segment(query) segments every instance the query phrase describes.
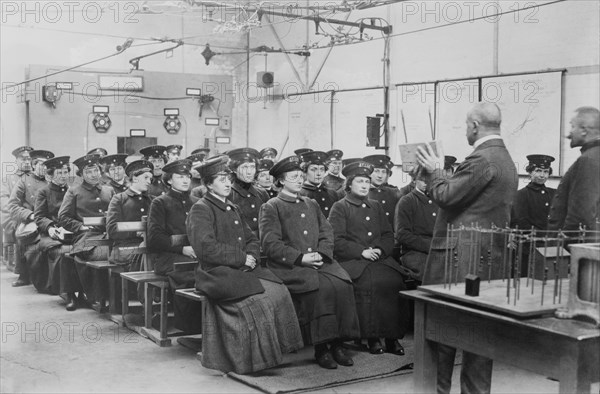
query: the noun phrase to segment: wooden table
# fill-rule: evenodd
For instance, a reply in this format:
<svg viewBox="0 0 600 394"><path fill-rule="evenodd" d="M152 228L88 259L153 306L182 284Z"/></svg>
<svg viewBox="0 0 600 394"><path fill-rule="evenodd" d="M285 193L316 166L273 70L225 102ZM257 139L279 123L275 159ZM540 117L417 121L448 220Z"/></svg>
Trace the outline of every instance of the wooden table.
<svg viewBox="0 0 600 394"><path fill-rule="evenodd" d="M600 381L600 330L590 323L573 320L565 320L552 317L530 318L521 320L430 295L419 290L400 292L415 301L415 367L414 372L416 392L431 393L436 392L437 368L437 349L436 342L458 348L543 375L560 381L560 393L590 393L592 382Z"/></svg>

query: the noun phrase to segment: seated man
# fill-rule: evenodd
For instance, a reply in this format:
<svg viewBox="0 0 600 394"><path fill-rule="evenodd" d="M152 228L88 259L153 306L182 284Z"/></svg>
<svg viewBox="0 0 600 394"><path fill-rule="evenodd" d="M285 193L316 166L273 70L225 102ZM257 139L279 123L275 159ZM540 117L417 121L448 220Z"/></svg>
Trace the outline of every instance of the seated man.
<svg viewBox="0 0 600 394"><path fill-rule="evenodd" d="M100 158L99 162L103 167L106 175L108 175L109 181L107 185L113 188L115 194L122 193L128 189L128 183L125 174L126 161L127 155L125 154L115 154L106 156Z"/></svg>
<svg viewBox="0 0 600 394"><path fill-rule="evenodd" d="M407 275L421 283L423 276L423 271L428 255L439 208L435 202L427 195L427 185L425 175L415 173L415 189L407 195L401 198L397 205L395 213L395 236L396 246L401 248L400 255L401 264L410 271Z"/></svg>
<svg viewBox="0 0 600 394"><path fill-rule="evenodd" d="M31 159L28 153L34 149L26 145L15 149L12 153L15 158L15 163L7 164L3 171L0 193L0 217L3 247L2 252L3 259L9 270L13 272L15 262L10 260L5 252L10 253L4 249L9 245L15 243L14 233L16 226L15 222L11 219L8 207L8 201L16 183L23 178L31 171ZM11 249L10 254L18 260L22 253L17 253L14 249L14 245L11 245ZM5 241L8 245L3 245Z"/></svg>
<svg viewBox="0 0 600 394"><path fill-rule="evenodd" d="M29 152L32 162L34 172L29 174L18 181L13 190L7 205L11 218L16 225L29 223L34 221L34 209L37 192L48 184L46 180L46 168L44 164L45 161L54 157L54 153L43 150L35 150ZM17 239L17 249L26 256L17 260L16 273L19 273L19 279L11 284L15 287L27 285L30 283L30 266L32 255L38 253L37 249L33 244L36 240L32 239L26 241ZM38 275L34 271L33 277L37 289L43 288L46 282L47 277L43 275Z"/></svg>

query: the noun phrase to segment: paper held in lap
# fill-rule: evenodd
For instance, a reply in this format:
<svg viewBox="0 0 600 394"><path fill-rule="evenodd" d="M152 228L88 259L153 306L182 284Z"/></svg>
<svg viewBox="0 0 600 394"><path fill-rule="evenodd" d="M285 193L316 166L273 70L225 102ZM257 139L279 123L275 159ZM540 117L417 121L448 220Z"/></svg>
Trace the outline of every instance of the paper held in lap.
<svg viewBox="0 0 600 394"><path fill-rule="evenodd" d="M419 146L423 146L425 148L426 144L424 141L419 143L415 143L399 145L400 155L402 162L402 171L407 173L411 172L414 168L418 166L417 155L417 150ZM440 154L442 147L441 141L431 141L429 143L433 150L436 155Z"/></svg>

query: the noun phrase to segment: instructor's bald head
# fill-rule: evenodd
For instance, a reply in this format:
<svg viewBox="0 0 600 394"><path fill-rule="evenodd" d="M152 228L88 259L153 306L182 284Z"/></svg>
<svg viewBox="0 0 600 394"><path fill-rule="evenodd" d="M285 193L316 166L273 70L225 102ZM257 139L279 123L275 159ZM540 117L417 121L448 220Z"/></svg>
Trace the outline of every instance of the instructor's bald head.
<svg viewBox="0 0 600 394"><path fill-rule="evenodd" d="M472 145L479 139L493 134L500 135L501 113L500 109L495 103L479 102L468 112L466 121L467 125L467 139L470 145Z"/></svg>

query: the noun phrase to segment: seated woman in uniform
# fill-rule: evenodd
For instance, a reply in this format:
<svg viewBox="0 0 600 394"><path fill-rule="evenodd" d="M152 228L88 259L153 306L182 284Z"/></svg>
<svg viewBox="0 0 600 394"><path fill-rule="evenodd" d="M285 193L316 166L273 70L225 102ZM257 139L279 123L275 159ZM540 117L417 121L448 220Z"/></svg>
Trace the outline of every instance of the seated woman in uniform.
<svg viewBox="0 0 600 394"><path fill-rule="evenodd" d="M299 195L304 179L304 174L300 167L300 160L296 155L279 161L269 172L283 188L276 198L270 200L261 207L260 220L260 229L262 249L267 258L267 267L283 280L291 293L305 344L314 344L315 358L322 368L333 369L339 364L346 366L353 366L353 360L346 353L342 345L344 340L358 338L360 333L352 282L349 275L333 258L333 229L322 213L318 203L310 198Z"/></svg>
<svg viewBox="0 0 600 394"><path fill-rule="evenodd" d="M290 294L280 279L267 269L260 267L259 241L251 230L238 206L227 199L232 190L231 172L227 165L228 157L223 155L210 159L199 168L204 183L208 189L208 193L192 207L187 223L188 236L200 263L196 273L196 288L208 297L203 324L202 363L204 367L228 372L233 371L240 374L255 372L281 364L282 354L302 348L303 343Z"/></svg>
<svg viewBox="0 0 600 394"><path fill-rule="evenodd" d="M266 191L261 188L254 186L256 172L259 159L259 152L251 148L242 148L232 150L227 153L230 159L229 165L234 174L234 178L230 200L240 208L242 214L253 232L258 237L259 232L258 217L261 206L270 198Z"/></svg>
<svg viewBox="0 0 600 394"><path fill-rule="evenodd" d="M300 155L302 162L301 167L305 173L305 181L300 191L300 194L315 200L318 204L325 218L328 218L331 208L335 202L339 200L340 196L335 190L326 188L323 184L328 166L329 157L326 152L316 151L309 151Z"/></svg>
<svg viewBox="0 0 600 394"><path fill-rule="evenodd" d="M147 231L147 246L150 253L148 257L152 262L155 273L168 276L171 290L193 287L195 282L194 270L180 271L175 271L174 263L181 262L197 262L195 252L188 242L186 234L186 220L191 207L198 200L190 196L191 170L191 162L185 159L169 163L162 168L162 182L170 188L168 192L155 198L151 203ZM187 332L200 332L200 311L195 303L182 297L174 297L175 321L175 326Z"/></svg>
<svg viewBox="0 0 600 394"><path fill-rule="evenodd" d="M127 191L114 195L110 202L107 217L107 231L110 239L114 241L109 261L114 264L124 265L132 263L131 270L136 271L140 269L140 262L139 255L131 255L118 247L125 247L138 246L143 242L143 238L134 232L130 233L117 232L117 224L120 222L138 222L142 220L142 216L147 216L149 212L151 202L151 198L148 194L148 189L152 181L152 176L153 166L149 161L143 160L137 160L126 166L125 172L129 179Z"/></svg>
<svg viewBox="0 0 600 394"><path fill-rule="evenodd" d="M79 280L88 301L93 302L108 300L108 279L104 272L99 273L85 264L86 261L103 261L108 259L109 247L105 245L96 245L93 241L106 239L106 229L104 225L89 227L83 224L83 217L105 217L111 199L115 191L110 187L100 183L101 173L98 155L86 155L74 161L82 180L81 185L69 188L65 195L58 214L60 225L69 231L75 233L73 247L70 254L78 262L75 266ZM70 257L64 256L61 260L61 278L70 281L65 287L73 289L77 286L72 275L73 261ZM75 305L68 305L69 310L75 310ZM66 272L63 277L63 268Z"/></svg>
<svg viewBox="0 0 600 394"><path fill-rule="evenodd" d="M391 257L394 245L394 235L383 208L379 202L368 198L370 187L370 177L374 166L365 162L356 162L344 168L342 172L346 179L345 187L346 195L344 199L337 202L333 205L329 219L335 235L334 255L353 280L355 297L361 332L361 338L367 338L370 352L374 354L380 354L384 352L379 338L385 338L387 352L404 355L404 349L397 339L404 337L410 316L407 302L398 293L405 288L398 262Z"/></svg>
<svg viewBox="0 0 600 394"><path fill-rule="evenodd" d="M52 294L60 294L60 260L62 255L69 252L70 246L64 245L59 239L64 229L58 225L58 212L68 188L67 183L69 176L69 156L51 158L45 162L46 172L51 181L48 185L39 190L36 197L34 211L34 218L40 234L40 241L37 245L37 251L31 264L32 272L37 265L41 271L48 273L42 291ZM73 294L67 294L67 305L73 300Z"/></svg>
<svg viewBox="0 0 600 394"><path fill-rule="evenodd" d="M108 176L109 180L105 185L112 187L115 193L116 194L124 192L128 189L128 181L126 177L125 167L127 166L126 162L127 154L114 154L101 157L99 161L104 168L105 174Z"/></svg>

